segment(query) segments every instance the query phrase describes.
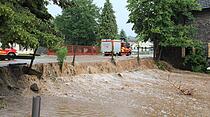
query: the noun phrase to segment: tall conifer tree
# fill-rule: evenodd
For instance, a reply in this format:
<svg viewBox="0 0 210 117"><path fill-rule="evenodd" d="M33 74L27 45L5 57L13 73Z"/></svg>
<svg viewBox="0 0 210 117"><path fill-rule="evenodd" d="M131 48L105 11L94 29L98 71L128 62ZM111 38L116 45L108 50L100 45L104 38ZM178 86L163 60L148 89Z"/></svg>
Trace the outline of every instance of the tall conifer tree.
<svg viewBox="0 0 210 117"><path fill-rule="evenodd" d="M120 32L120 38L127 38L125 31L122 29Z"/></svg>
<svg viewBox="0 0 210 117"><path fill-rule="evenodd" d="M104 3L104 7L102 11L100 22L100 37L103 39L115 39L117 35L117 31L118 33L117 29L116 16L115 18L114 11L112 5L109 0L106 0L105 5Z"/></svg>

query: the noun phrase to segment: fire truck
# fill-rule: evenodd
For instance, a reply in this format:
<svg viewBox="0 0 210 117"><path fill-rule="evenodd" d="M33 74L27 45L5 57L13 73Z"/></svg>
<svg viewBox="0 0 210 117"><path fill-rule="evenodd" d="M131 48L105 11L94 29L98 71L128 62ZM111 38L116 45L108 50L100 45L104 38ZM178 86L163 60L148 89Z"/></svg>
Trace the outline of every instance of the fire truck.
<svg viewBox="0 0 210 117"><path fill-rule="evenodd" d="M131 55L131 49L128 43L125 42L121 40L116 40L106 39L102 39L101 44L101 52L106 56L110 55L112 54L112 50L113 48L113 53L114 55L118 55L120 56L124 55L128 56Z"/></svg>

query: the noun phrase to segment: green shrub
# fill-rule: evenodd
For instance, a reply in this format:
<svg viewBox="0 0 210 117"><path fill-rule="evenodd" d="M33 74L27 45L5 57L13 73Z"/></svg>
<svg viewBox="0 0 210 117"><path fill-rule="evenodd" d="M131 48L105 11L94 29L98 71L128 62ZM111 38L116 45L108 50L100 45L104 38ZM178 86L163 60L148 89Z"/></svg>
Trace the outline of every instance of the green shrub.
<svg viewBox="0 0 210 117"><path fill-rule="evenodd" d="M195 52L190 52L190 54L186 56L184 62L184 66L188 68L194 72L206 72L207 66L207 56L205 54L205 50L203 46L200 46L195 48Z"/></svg>
<svg viewBox="0 0 210 117"><path fill-rule="evenodd" d="M163 62L159 61L156 61L155 64L157 65L158 69L162 70L166 70L166 66Z"/></svg>
<svg viewBox="0 0 210 117"><path fill-rule="evenodd" d="M68 51L66 47L62 47L64 48L60 48L56 50L56 51L57 58L61 71L63 66L65 59L66 61L66 58Z"/></svg>

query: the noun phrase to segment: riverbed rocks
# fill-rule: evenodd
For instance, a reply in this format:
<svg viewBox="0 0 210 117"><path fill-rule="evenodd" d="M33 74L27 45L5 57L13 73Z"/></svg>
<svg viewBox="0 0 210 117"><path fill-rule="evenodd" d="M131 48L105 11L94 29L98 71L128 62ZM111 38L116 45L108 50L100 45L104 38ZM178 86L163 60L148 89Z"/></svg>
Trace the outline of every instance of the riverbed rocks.
<svg viewBox="0 0 210 117"><path fill-rule="evenodd" d="M0 110L6 108L7 106L7 105L6 101L2 98L2 100L0 97Z"/></svg>
<svg viewBox="0 0 210 117"><path fill-rule="evenodd" d="M39 88L37 84L35 83L31 85L30 88L31 90L35 92L39 92Z"/></svg>

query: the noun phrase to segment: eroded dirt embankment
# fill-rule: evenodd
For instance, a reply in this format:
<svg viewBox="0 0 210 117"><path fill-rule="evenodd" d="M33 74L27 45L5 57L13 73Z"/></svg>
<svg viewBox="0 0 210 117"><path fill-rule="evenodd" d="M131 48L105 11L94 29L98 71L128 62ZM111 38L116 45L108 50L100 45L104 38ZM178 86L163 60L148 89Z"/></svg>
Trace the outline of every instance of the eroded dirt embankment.
<svg viewBox="0 0 210 117"><path fill-rule="evenodd" d="M56 63L42 64L38 64L34 65L34 69L41 72L43 75L43 77L48 77L55 76L53 77L68 76L73 76L81 74L88 74L107 73L113 73L117 72L128 71L138 69L155 68L154 61L151 59L143 59L139 65L135 59L130 59L132 60L126 60L116 61L116 65L110 62L100 62L82 63L77 64L73 67L70 63L65 63L62 72L59 68L59 65Z"/></svg>
<svg viewBox="0 0 210 117"><path fill-rule="evenodd" d="M75 76L77 75L84 74L88 74L109 73L116 73L124 71L129 71L141 69L156 68L156 67L153 60L149 59L143 59L139 65L135 59L130 59L132 60L128 60L116 61L116 65L110 62L99 62L83 63L77 64L73 66L69 63L65 63L61 72L58 63L37 64L33 65L33 69L37 71L41 74L41 77L37 77L36 75L28 75L23 72L23 66L3 67L0 68L0 95L5 95L20 94L24 93L25 94L31 94L30 86L35 83L40 87L43 89L47 89L44 84L43 80L50 79L54 79L57 77ZM45 92L42 89L41 92Z"/></svg>

